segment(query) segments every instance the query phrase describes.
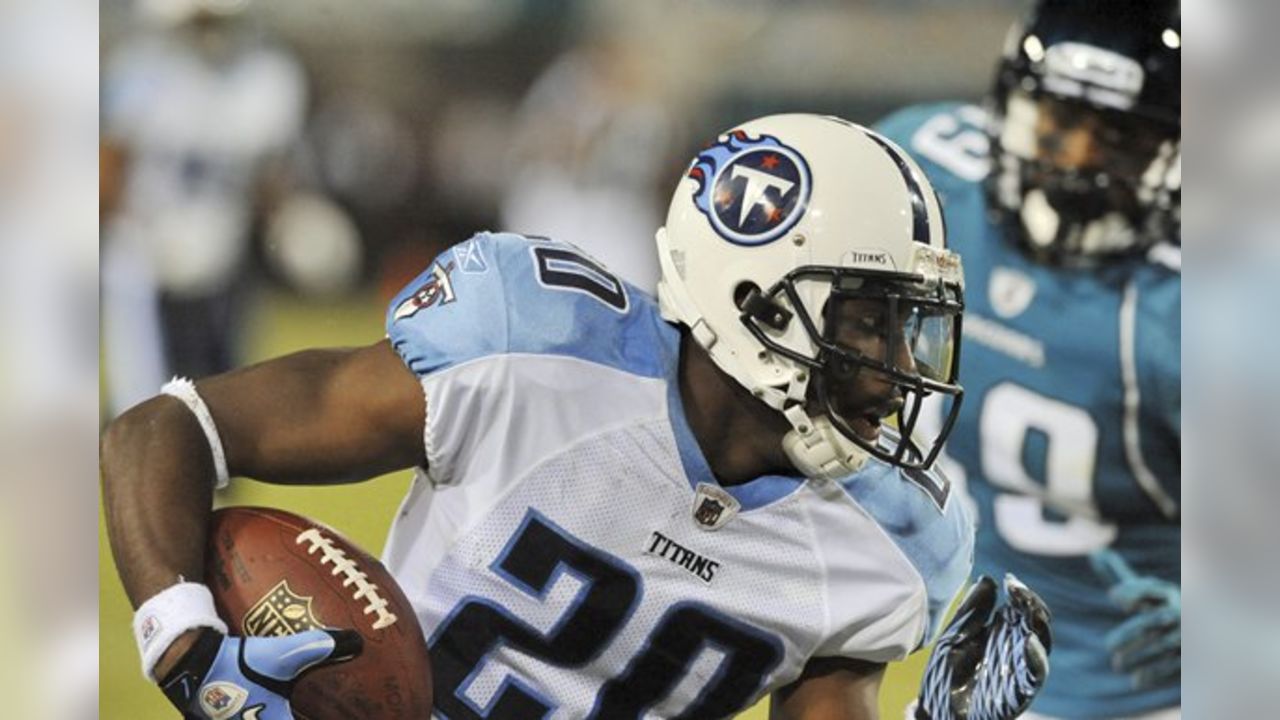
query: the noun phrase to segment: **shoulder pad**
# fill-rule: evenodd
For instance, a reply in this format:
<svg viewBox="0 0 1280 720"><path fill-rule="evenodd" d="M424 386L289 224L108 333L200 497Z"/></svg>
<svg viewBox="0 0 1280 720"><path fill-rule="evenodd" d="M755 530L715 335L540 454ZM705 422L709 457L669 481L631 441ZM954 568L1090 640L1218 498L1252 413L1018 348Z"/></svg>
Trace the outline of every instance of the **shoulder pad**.
<svg viewBox="0 0 1280 720"><path fill-rule="evenodd" d="M951 598L971 571L973 557L974 529L972 517L960 489L953 486L936 468L928 471L903 471L873 458L864 468L841 483L849 495L871 515L911 562L923 580L928 598L929 622L923 637L928 639L940 625ZM945 503L938 505L940 488Z"/></svg>
<svg viewBox="0 0 1280 720"><path fill-rule="evenodd" d="M651 299L623 282L587 254L570 244L507 233L482 233L440 254L430 267L396 296L387 312L387 335L413 371L421 375L488 355L516 353L569 356L651 376L661 375L660 363L648 354L630 352L634 344L652 340L658 318Z"/></svg>

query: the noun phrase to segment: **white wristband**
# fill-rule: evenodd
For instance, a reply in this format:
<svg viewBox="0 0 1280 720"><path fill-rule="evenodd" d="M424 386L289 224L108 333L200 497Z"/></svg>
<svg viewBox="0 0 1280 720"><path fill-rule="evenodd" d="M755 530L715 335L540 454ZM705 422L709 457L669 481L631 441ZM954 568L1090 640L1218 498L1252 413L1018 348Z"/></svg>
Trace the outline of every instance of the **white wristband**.
<svg viewBox="0 0 1280 720"><path fill-rule="evenodd" d="M229 484L229 474L224 451L216 425L207 406L196 390L194 383L190 379L175 377L161 388L161 393L174 397L182 401L194 414L206 436L212 455L215 472L215 489L222 489Z"/></svg>
<svg viewBox="0 0 1280 720"><path fill-rule="evenodd" d="M208 627L225 634L228 630L227 625L217 615L212 594L207 586L198 583L181 582L164 590L143 603L134 615L133 624L134 633L142 660L142 668L144 675L154 681L158 681L153 674L154 668L163 654L178 637L187 631L197 628Z"/></svg>

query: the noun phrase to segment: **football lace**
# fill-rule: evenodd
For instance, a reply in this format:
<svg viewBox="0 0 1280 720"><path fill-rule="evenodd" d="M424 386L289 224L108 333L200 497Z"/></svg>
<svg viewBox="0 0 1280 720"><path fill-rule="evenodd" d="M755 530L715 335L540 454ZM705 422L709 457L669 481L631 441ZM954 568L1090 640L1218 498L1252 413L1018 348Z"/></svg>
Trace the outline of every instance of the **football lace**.
<svg viewBox="0 0 1280 720"><path fill-rule="evenodd" d="M377 617L372 626L377 631L396 623L397 616L387 610L388 600L379 595L377 584L368 582L366 574L358 569L355 561L351 559L315 528L310 528L297 536L296 544L309 543L308 554L322 553L319 561L322 566L332 561L333 565L331 576L344 575L343 588L355 586L354 599L367 601L363 614L368 615L376 613Z"/></svg>

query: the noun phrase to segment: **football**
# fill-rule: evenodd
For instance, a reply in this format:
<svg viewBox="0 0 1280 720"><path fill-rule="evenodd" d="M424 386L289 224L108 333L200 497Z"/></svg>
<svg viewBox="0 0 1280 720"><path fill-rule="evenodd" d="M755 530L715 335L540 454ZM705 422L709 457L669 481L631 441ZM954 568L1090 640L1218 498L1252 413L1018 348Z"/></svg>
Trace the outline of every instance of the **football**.
<svg viewBox="0 0 1280 720"><path fill-rule="evenodd" d="M328 526L285 511L258 507L229 507L213 513L206 556L206 583L211 587L219 614L234 634L248 636L281 636L318 628L354 629L364 637L363 652L351 661L315 669L301 676L290 699L295 716L303 720L412 720L431 717L432 683L427 646L408 600L381 563Z"/></svg>

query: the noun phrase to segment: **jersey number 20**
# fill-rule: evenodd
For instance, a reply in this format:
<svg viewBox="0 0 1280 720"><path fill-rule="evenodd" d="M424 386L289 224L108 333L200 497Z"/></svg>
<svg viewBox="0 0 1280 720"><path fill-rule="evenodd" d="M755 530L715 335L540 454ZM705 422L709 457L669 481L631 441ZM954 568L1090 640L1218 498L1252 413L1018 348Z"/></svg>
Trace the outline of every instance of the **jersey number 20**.
<svg viewBox="0 0 1280 720"><path fill-rule="evenodd" d="M490 569L520 592L543 601L562 575L570 575L582 585L568 607L547 631L535 628L492 600L476 596L465 598L444 621L431 640L436 708L449 718L544 718L557 704L519 677L486 675L487 655L505 645L540 662L564 668L581 668L598 657L615 640L638 606L643 590L640 575L624 561L578 540L532 509ZM723 717L747 704L783 655L778 639L726 616L705 605L689 601L670 606L621 673L603 684L596 694L590 718L637 718L672 691L707 647L721 653L719 667L680 718Z"/></svg>

